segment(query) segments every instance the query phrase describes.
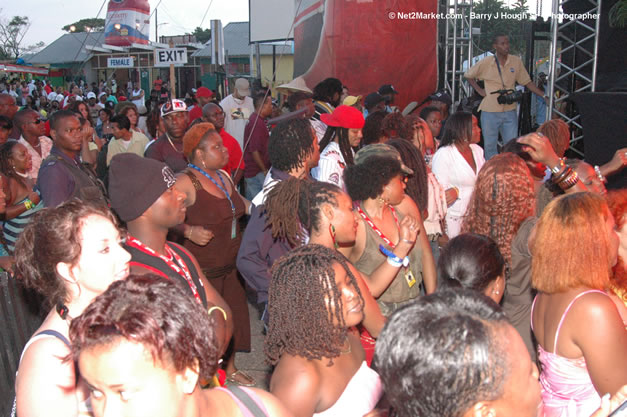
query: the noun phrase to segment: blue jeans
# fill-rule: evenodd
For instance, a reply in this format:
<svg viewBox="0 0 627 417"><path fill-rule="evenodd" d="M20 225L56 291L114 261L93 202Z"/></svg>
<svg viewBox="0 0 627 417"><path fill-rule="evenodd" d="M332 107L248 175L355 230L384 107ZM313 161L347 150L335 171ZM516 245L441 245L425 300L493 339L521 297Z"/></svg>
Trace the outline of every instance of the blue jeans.
<svg viewBox="0 0 627 417"><path fill-rule="evenodd" d="M544 97L537 95L534 92L533 96L536 100L536 122L539 126L543 124L546 120L546 110L547 106Z"/></svg>
<svg viewBox="0 0 627 417"><path fill-rule="evenodd" d="M254 176L249 178L245 178L245 198L250 201L262 190L265 177L266 174L264 172L260 172Z"/></svg>
<svg viewBox="0 0 627 417"><path fill-rule="evenodd" d="M484 139L484 153L486 161L498 153L497 144L499 133L500 132L504 144L518 136L518 119L516 110L504 112L491 112L481 111L481 127Z"/></svg>

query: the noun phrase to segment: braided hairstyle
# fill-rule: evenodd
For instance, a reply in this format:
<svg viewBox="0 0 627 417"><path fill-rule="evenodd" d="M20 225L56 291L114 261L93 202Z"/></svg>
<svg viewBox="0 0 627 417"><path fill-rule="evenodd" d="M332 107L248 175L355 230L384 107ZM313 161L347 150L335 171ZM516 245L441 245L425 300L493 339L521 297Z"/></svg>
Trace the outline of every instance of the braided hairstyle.
<svg viewBox="0 0 627 417"><path fill-rule="evenodd" d="M421 211L427 210L428 206L428 185L426 164L422 156L414 145L410 141L403 138L389 140L387 144L397 149L404 164L415 172L414 174L408 177L405 193L411 197L418 206Z"/></svg>
<svg viewBox="0 0 627 417"><path fill-rule="evenodd" d="M303 357L309 360L329 358L329 366L333 364L333 359L341 354L341 348L346 338L347 330L343 315L344 309L341 294L335 282L334 264L339 264L345 271L363 306L364 301L355 277L349 269L346 258L339 252L318 244L310 244L298 247L276 261L272 267L268 306L270 321L264 348L268 361L272 364L276 364L284 353ZM332 302L335 308L331 309L327 308L327 304Z"/></svg>
<svg viewBox="0 0 627 417"><path fill-rule="evenodd" d="M267 217L266 225L270 227L274 238L287 240L291 246L299 246L305 239L304 229L310 234L312 230L318 230L320 225L320 208L322 204L327 203L337 208L337 195L342 192L340 188L330 183L299 179L292 177L277 184L268 194L264 203Z"/></svg>
<svg viewBox="0 0 627 417"><path fill-rule="evenodd" d="M470 201L462 227L462 233L468 232L481 234L492 238L498 245L507 265L511 265L511 244L522 222L535 214L535 198L533 180L525 163L521 158L511 153L502 153L490 159L482 168L477 178L474 191Z"/></svg>
<svg viewBox="0 0 627 417"><path fill-rule="evenodd" d="M347 166L354 165L354 159L352 149L349 141L348 128L338 127L329 126L319 144L320 149L324 150L330 142L334 140L337 135L339 147L345 162Z"/></svg>

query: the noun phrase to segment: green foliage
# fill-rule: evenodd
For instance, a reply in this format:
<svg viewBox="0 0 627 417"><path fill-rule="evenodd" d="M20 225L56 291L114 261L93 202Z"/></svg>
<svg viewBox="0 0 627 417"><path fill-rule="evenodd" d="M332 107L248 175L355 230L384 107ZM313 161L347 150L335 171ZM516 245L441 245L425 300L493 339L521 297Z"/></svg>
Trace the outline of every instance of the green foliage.
<svg viewBox="0 0 627 417"><path fill-rule="evenodd" d="M200 27L196 27L194 31L192 33L196 38L197 42L204 44L211 39L211 30L209 29L203 29Z"/></svg>
<svg viewBox="0 0 627 417"><path fill-rule="evenodd" d="M479 47L479 51L475 51L475 55L489 50L493 50L492 43L494 35L501 33L508 35L510 42L510 53L516 55L524 55L526 46L523 36L523 26L525 21L530 21L533 16L529 12L526 0L517 0L512 7L507 7L502 0L481 0L473 4L473 11L476 15L480 14L489 16L492 18L473 18L473 28L480 28L481 32L480 36L473 36L475 43Z"/></svg>
<svg viewBox="0 0 627 417"><path fill-rule="evenodd" d="M44 42L40 42L34 45L30 45L26 47L21 46L23 40L31 24L27 16L14 16L9 22L0 15L0 59L16 59L25 53L33 51L44 46Z"/></svg>
<svg viewBox="0 0 627 417"><path fill-rule="evenodd" d="M64 26L62 29L67 32L76 32L99 31L103 31L105 27L105 19L99 18L85 18L73 23ZM74 26L74 30L70 29Z"/></svg>
<svg viewBox="0 0 627 417"><path fill-rule="evenodd" d="M615 28L624 28L627 24L627 0L619 0L611 7L609 14L609 21L610 27Z"/></svg>

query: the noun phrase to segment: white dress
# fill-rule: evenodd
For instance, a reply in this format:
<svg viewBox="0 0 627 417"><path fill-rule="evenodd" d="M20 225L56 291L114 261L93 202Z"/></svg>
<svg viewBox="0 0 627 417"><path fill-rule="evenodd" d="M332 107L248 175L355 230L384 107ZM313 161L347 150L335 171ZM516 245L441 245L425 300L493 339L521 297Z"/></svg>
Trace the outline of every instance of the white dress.
<svg viewBox="0 0 627 417"><path fill-rule="evenodd" d="M462 220L470 201L478 173L485 162L482 148L475 144L470 144L477 171L474 171L464 158L455 145L440 147L436 152L432 161L432 171L435 175L438 181L445 190L456 186L459 190L459 194L458 198L447 210L446 217L447 235L451 239L458 235L460 232Z"/></svg>

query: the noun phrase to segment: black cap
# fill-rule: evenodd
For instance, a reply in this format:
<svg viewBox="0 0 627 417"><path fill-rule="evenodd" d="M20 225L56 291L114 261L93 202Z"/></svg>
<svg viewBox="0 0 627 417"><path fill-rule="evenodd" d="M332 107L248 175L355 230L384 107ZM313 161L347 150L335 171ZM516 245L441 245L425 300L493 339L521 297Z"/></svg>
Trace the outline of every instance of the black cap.
<svg viewBox="0 0 627 417"><path fill-rule="evenodd" d="M378 91L380 95L394 94L398 94L398 93L391 84L387 84L381 86Z"/></svg>
<svg viewBox="0 0 627 417"><path fill-rule="evenodd" d="M384 101L384 97L380 94L378 92L374 92L369 94L365 97L364 104L364 105L366 109L370 109L374 107L381 102Z"/></svg>
<svg viewBox="0 0 627 417"><path fill-rule="evenodd" d="M451 107L452 103L452 100L450 95L444 90L440 90L435 93L429 97L431 101L439 101L444 103Z"/></svg>

